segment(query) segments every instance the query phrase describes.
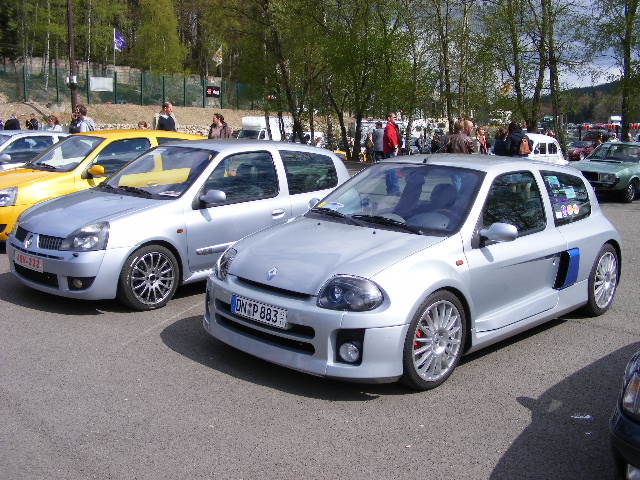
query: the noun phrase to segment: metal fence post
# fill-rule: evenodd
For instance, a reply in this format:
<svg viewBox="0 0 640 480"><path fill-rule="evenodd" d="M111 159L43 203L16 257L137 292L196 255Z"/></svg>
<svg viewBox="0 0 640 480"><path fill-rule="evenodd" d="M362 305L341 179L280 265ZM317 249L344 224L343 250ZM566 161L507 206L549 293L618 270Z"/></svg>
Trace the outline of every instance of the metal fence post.
<svg viewBox="0 0 640 480"><path fill-rule="evenodd" d="M143 106L144 104L144 73L145 72L141 71L140 76L140 105Z"/></svg>
<svg viewBox="0 0 640 480"><path fill-rule="evenodd" d="M207 81L204 77L202 80L202 108L206 108L206 89Z"/></svg>
<svg viewBox="0 0 640 480"><path fill-rule="evenodd" d="M114 104L118 104L118 100L117 83L117 73L114 68L114 79L113 77L114 85Z"/></svg>
<svg viewBox="0 0 640 480"><path fill-rule="evenodd" d="M187 77L183 77L183 106L187 107Z"/></svg>
<svg viewBox="0 0 640 480"><path fill-rule="evenodd" d="M163 105L166 101L166 78L163 74L162 79L162 103Z"/></svg>
<svg viewBox="0 0 640 480"><path fill-rule="evenodd" d="M89 69L87 66L86 75L86 88L87 104L90 104L90 76Z"/></svg>
<svg viewBox="0 0 640 480"><path fill-rule="evenodd" d="M59 80L59 75L57 63L56 62L55 70L55 74L56 94L56 103L60 103L60 99Z"/></svg>

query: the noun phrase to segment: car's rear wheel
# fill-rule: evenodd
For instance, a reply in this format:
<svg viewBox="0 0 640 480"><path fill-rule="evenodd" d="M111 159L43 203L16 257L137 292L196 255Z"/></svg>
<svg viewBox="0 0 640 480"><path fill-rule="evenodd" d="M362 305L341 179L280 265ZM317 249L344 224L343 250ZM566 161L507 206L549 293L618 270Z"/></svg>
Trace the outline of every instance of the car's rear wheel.
<svg viewBox="0 0 640 480"><path fill-rule="evenodd" d="M129 256L120 274L117 297L124 304L136 310L150 310L162 307L171 299L177 289L179 276L179 268L175 257L171 251L161 245L148 245L137 250Z"/></svg>
<svg viewBox="0 0 640 480"><path fill-rule="evenodd" d="M633 179L626 188L626 189L622 191L622 201L625 203L632 203L635 198L637 194L638 188L637 181Z"/></svg>
<svg viewBox="0 0 640 480"><path fill-rule="evenodd" d="M438 291L429 296L423 303L410 324L404 347L403 363L404 371L401 382L413 388L420 390L426 390L434 388L441 384L450 376L457 365L463 352L466 330L466 319L464 309L456 296L447 291Z"/></svg>
<svg viewBox="0 0 640 480"><path fill-rule="evenodd" d="M583 312L591 316L599 316L606 312L609 308L613 301L617 287L618 281L618 256L616 251L611 244L605 244L598 253L590 274L588 282L588 303L582 308Z"/></svg>

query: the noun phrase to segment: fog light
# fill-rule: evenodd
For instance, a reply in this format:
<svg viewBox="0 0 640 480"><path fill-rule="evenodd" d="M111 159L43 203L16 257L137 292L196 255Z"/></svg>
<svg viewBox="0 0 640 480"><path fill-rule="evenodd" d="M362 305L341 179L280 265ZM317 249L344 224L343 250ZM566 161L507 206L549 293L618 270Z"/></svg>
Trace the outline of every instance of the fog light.
<svg viewBox="0 0 640 480"><path fill-rule="evenodd" d="M81 279L77 278L75 278L72 280L72 284L74 288L80 289L83 287L83 283Z"/></svg>
<svg viewBox="0 0 640 480"><path fill-rule="evenodd" d="M626 479L631 480L633 480L640 479L640 469L635 467L631 465L627 465Z"/></svg>
<svg viewBox="0 0 640 480"><path fill-rule="evenodd" d="M355 342L344 342L339 348L339 352L340 356L345 362L352 363L358 362L360 358L361 353L359 344Z"/></svg>

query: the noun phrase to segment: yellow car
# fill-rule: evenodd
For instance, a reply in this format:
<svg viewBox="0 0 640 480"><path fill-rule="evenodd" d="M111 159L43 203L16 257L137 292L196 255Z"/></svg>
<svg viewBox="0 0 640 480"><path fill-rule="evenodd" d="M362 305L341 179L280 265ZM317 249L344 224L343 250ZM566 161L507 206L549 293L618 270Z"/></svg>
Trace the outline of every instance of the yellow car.
<svg viewBox="0 0 640 480"><path fill-rule="evenodd" d="M193 140L205 138L198 135L164 131L144 130L112 130L108 131L95 131L77 134L67 137L44 152L21 168L0 172L0 242L6 241L16 219L26 209L37 203L76 191L90 188L99 184L108 176L151 148L169 142L181 140Z"/></svg>

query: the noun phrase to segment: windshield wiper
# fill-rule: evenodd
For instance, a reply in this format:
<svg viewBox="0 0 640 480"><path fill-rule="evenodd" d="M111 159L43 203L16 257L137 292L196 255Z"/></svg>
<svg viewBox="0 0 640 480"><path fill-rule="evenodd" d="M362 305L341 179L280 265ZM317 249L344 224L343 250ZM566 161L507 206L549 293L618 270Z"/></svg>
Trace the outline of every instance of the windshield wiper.
<svg viewBox="0 0 640 480"><path fill-rule="evenodd" d="M31 164L35 167L41 167L47 170L56 170L59 168L52 165L45 163L39 163L37 164Z"/></svg>
<svg viewBox="0 0 640 480"><path fill-rule="evenodd" d="M333 209L320 207L312 208L310 212L318 213L339 218L344 219L355 225L360 225L350 217L345 215Z"/></svg>
<svg viewBox="0 0 640 480"><path fill-rule="evenodd" d="M116 188L109 184L103 182L95 187L93 188L97 188L109 190L117 190Z"/></svg>
<svg viewBox="0 0 640 480"><path fill-rule="evenodd" d="M119 186L114 188L141 195L146 197L149 198L153 196L153 194L147 191L140 188L129 186Z"/></svg>
<svg viewBox="0 0 640 480"><path fill-rule="evenodd" d="M411 226L399 221L395 220L382 216L374 216L359 214L357 215L353 215L353 218L367 222L382 225L394 227L398 227L417 234L422 234L422 229L417 227Z"/></svg>

